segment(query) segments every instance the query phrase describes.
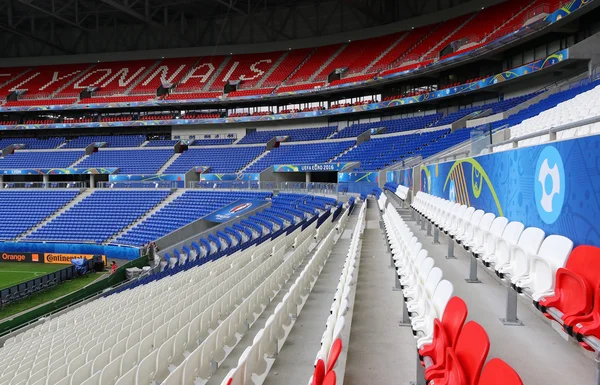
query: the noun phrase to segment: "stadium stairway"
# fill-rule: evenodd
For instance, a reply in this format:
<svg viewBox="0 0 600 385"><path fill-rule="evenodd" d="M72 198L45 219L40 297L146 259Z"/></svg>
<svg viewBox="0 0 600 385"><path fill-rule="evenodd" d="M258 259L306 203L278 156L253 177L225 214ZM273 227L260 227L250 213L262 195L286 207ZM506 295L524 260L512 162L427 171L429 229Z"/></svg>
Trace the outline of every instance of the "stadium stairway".
<svg viewBox="0 0 600 385"><path fill-rule="evenodd" d="M17 241L19 241L41 228L54 219L63 213L67 211L89 196L94 192L94 189L86 189L78 195L72 200L67 204L48 217L44 220L38 223L38 224L16 238Z"/></svg>
<svg viewBox="0 0 600 385"><path fill-rule="evenodd" d="M393 199L388 200L402 214L410 229L421 243L426 246L437 267L442 269L444 278L450 281L454 288L454 295L461 297L467 304L469 311L469 319L474 319L484 327L489 336L491 347L488 358L500 357L506 360L520 375L524 384L593 384L595 380L595 365L591 357L585 356L580 348L566 343L559 334L555 332L541 312L536 312L529 300L519 296L517 315L524 326L505 326L499 320L505 316L506 294L507 290L495 275L482 273L489 270L480 267L478 277L481 283L467 283L471 257L462 247L456 246L454 250L455 259L447 259L448 251L448 238L441 230L439 234L439 243L433 243L431 237L426 235L428 231L409 218L410 209L399 209L399 203ZM544 369L540 370L536 362L543 362ZM403 360L407 360L412 363L416 360L403 356ZM415 355L413 346L412 355Z"/></svg>
<svg viewBox="0 0 600 385"><path fill-rule="evenodd" d="M187 191L184 189L177 189L157 205L140 218L111 237L105 242L109 244L114 242L117 238L126 233L133 228L137 226L144 221L170 203L185 193Z"/></svg>
<svg viewBox="0 0 600 385"><path fill-rule="evenodd" d="M355 300L349 341L345 375L337 371L338 379L343 376L343 384L348 385L381 384L407 384L415 378L414 341L410 328L398 326L398 321L402 319L402 293L392 290L394 270L390 268L390 255L385 245L386 240L380 227L377 203L373 198L368 201L366 223L360 260L360 268L357 278Z"/></svg>
<svg viewBox="0 0 600 385"><path fill-rule="evenodd" d="M167 169L178 159L181 154L182 153L174 153L169 159L157 172L158 175L163 174L164 174Z"/></svg>
<svg viewBox="0 0 600 385"><path fill-rule="evenodd" d="M240 171L239 169L239 173L243 173L244 172L261 159L265 156L270 153L270 150L265 150L265 151L255 158L250 162L244 166Z"/></svg>
<svg viewBox="0 0 600 385"><path fill-rule="evenodd" d="M271 369L271 375L267 376L263 385L300 384L305 384L314 372L315 353L320 349L323 327L327 322L330 312L330 308L335 296L340 277L350 245L353 231L357 222L359 208L357 207L349 218L344 230L340 235L337 242L333 247L331 254L306 303L296 322L303 326L292 329L285 344L279 353L275 362Z"/></svg>
<svg viewBox="0 0 600 385"><path fill-rule="evenodd" d="M76 168L76 166L85 160L90 156L88 155L84 155L68 167L72 168Z"/></svg>

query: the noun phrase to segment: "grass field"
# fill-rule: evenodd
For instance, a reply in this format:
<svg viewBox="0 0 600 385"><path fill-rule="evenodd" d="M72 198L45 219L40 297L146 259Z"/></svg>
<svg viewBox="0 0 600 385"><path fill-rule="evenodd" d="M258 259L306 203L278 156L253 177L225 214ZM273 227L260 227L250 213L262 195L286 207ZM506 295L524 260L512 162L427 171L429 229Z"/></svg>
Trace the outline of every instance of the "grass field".
<svg viewBox="0 0 600 385"><path fill-rule="evenodd" d="M28 263L0 262L0 290L9 287L13 286L16 284L30 280L40 276L54 272L68 266L69 265L55 264Z"/></svg>

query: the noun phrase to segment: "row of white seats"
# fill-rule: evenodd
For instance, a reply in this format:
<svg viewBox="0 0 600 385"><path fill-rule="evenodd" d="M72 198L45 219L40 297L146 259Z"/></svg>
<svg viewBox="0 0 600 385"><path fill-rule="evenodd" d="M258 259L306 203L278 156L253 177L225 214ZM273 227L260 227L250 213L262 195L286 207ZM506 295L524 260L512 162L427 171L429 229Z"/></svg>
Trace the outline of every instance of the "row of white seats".
<svg viewBox="0 0 600 385"><path fill-rule="evenodd" d="M321 348L318 353L316 359L315 370L309 382L310 385L322 385L323 381L326 376L336 376L335 372L330 373L334 368L344 343L341 338L341 335L346 323L345 318L347 311L354 304L350 302L350 296L353 284L358 273L358 269L360 256L361 240L364 230L366 222L366 212L367 204L365 201L360 209L356 224L351 235L351 243L344 264L338 285L334 296L334 300L330 309L330 315L326 323L326 329L321 339Z"/></svg>
<svg viewBox="0 0 600 385"><path fill-rule="evenodd" d="M230 371L222 382L223 385L259 385L263 383L275 361L275 358L282 348L312 290L326 263L335 240L336 229L334 229L332 224L328 224L329 231L324 240L318 247L313 256L283 299L277 306L273 315L269 317L264 328L260 330L254 339L252 345L245 350L238 361L237 366ZM348 208L346 210L343 216L348 216ZM323 222L322 226L327 225Z"/></svg>
<svg viewBox="0 0 600 385"><path fill-rule="evenodd" d="M3 361L4 370L0 382L13 384L28 383L35 384L56 383L59 378L61 384L81 384L83 379L104 369L102 363L112 363L111 370L104 371L106 383L116 382L114 366L118 366L119 375L129 370L130 362L113 363L128 353L128 358L138 356L143 346L155 342L156 330L162 337L166 325L167 333L183 326L194 316L223 296L235 284L245 276L254 271L275 244L284 249L294 238L282 236L275 241L270 241L236 254L127 291L89 303L17 336L6 343L3 351L17 354L24 351L26 359L21 361L16 369L10 360ZM105 330L90 341L89 330ZM156 301L156 298L169 298L168 302Z"/></svg>
<svg viewBox="0 0 600 385"><path fill-rule="evenodd" d="M384 211L385 208L387 203L388 198L387 197L385 193L381 193L377 201L378 203L379 209L380 211Z"/></svg>
<svg viewBox="0 0 600 385"><path fill-rule="evenodd" d="M493 270L497 276L506 280L508 284L520 292L528 294L536 302L542 297L552 295L554 288L556 272L560 267L564 267L573 247L573 242L564 236L556 235L547 236L543 230L533 227L526 228L523 223L516 221L509 222L506 217L497 217L492 213L488 213L424 193L418 192L412 205L414 209L472 253L474 257L481 259L487 267Z"/></svg>
<svg viewBox="0 0 600 385"><path fill-rule="evenodd" d="M410 189L407 187L402 185L398 185L395 193L401 200L405 201L408 197Z"/></svg>
<svg viewBox="0 0 600 385"><path fill-rule="evenodd" d="M554 107L541 112L541 113L522 122L510 128L510 137L513 139L570 123L581 121L600 115L600 104L598 101L600 97L600 86L596 86L595 88L577 95L573 98L558 104ZM580 136L600 133L600 123L595 123L557 132L557 139L562 140ZM545 143L549 141L549 135L546 134L518 141L518 147L530 146ZM508 150L512 148L511 144L494 147L494 151L499 151Z"/></svg>
<svg viewBox="0 0 600 385"><path fill-rule="evenodd" d="M447 304L453 294L454 287L448 280L444 280L442 270L434 265L434 259L428 256L428 252L418 240L396 210L389 208L382 215L390 248L395 264L398 278L404 295L413 333L417 338L417 347L420 348L424 345L432 342L434 330L434 319L441 319Z"/></svg>

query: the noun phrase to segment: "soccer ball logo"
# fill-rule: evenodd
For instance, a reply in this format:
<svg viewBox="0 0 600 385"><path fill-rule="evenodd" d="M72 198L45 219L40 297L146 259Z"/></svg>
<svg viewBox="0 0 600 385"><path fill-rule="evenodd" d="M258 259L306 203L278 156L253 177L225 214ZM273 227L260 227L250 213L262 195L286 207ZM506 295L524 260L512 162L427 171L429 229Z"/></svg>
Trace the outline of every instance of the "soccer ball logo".
<svg viewBox="0 0 600 385"><path fill-rule="evenodd" d="M548 146L543 150L538 159L535 176L534 188L536 204L538 213L543 221L548 224L554 223L560 215L564 203L565 191L564 166L560 155L554 146Z"/></svg>

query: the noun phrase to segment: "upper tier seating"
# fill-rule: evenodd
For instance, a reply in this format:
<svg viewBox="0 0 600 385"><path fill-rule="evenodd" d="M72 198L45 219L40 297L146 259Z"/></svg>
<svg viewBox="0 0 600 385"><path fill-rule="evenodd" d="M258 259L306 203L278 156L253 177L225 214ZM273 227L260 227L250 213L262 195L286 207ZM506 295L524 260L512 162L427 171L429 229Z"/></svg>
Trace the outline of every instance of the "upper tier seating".
<svg viewBox="0 0 600 385"><path fill-rule="evenodd" d="M248 144L265 143L277 136L289 136L291 141L295 142L302 141L312 141L325 139L331 135L335 131L336 127L334 126L330 126L326 127L319 127L300 129L275 130L256 131L245 136L236 144Z"/></svg>
<svg viewBox="0 0 600 385"><path fill-rule="evenodd" d="M201 57L193 66L187 74L183 77L174 90L174 94L167 95L167 99L188 98L194 98L187 95L190 93L198 93L202 91L204 87L211 79L215 72L221 65L226 58L223 56L211 56L209 57ZM222 93L218 92L216 98ZM205 96L208 97L215 97L213 96Z"/></svg>
<svg viewBox="0 0 600 385"><path fill-rule="evenodd" d="M176 144L180 142L180 140L162 139L159 139L155 140L151 140L143 147L172 147Z"/></svg>
<svg viewBox="0 0 600 385"><path fill-rule="evenodd" d="M144 102L155 99L154 95L119 95L115 96L96 96L89 98L80 99L79 104L85 104L108 103L123 103Z"/></svg>
<svg viewBox="0 0 600 385"><path fill-rule="evenodd" d="M238 97L253 96L270 95L273 90L273 88L260 88L256 89L241 89L236 91L228 92L227 97L231 98Z"/></svg>
<svg viewBox="0 0 600 385"><path fill-rule="evenodd" d="M376 71L385 70L391 66L400 67L406 65L401 62L395 62L398 58L403 56L416 45L430 32L431 28L425 27L420 27L403 34L400 41L394 46L372 66L371 70Z"/></svg>
<svg viewBox="0 0 600 385"><path fill-rule="evenodd" d="M171 100L204 99L212 99L221 97L224 94L221 92L191 92L189 93L172 93L167 95L165 99L167 100Z"/></svg>
<svg viewBox="0 0 600 385"><path fill-rule="evenodd" d="M0 169L35 169L58 168L67 168L84 155L84 153L79 151L49 151L39 152L15 151L13 155L8 155L0 159Z"/></svg>
<svg viewBox="0 0 600 385"><path fill-rule="evenodd" d="M98 89L95 93L96 96L105 96L123 94L151 68L157 62L154 60L139 60L133 61L104 62L96 64L76 81L64 88L59 94L59 96L75 97L88 87L97 87ZM94 103L91 101L87 101L83 103ZM101 103L103 101L95 101Z"/></svg>
<svg viewBox="0 0 600 385"><path fill-rule="evenodd" d="M330 142L306 144L283 144L279 147L272 150L266 155L251 165L246 171L250 173L255 172L261 172L272 165L279 164L300 164L323 163L327 162L353 145L354 141L339 141L337 142Z"/></svg>
<svg viewBox="0 0 600 385"><path fill-rule="evenodd" d="M139 147L146 139L146 137L142 135L113 135L109 136L83 136L72 139L65 144L62 148L84 148L93 143L102 142L106 142L108 147L118 148L123 147Z"/></svg>
<svg viewBox="0 0 600 385"><path fill-rule="evenodd" d="M57 147L65 141L65 137L52 137L44 139L32 138L6 138L0 139L0 148L4 149L10 145L19 144L25 144L27 149L52 149Z"/></svg>
<svg viewBox="0 0 600 385"><path fill-rule="evenodd" d="M70 64L57 66L56 65L36 67L21 76L13 79L4 84L0 89L0 96L4 99L12 92L16 90L24 90L27 92L21 96L21 99L40 99L47 98L60 88L80 75L91 66L88 64Z"/></svg>
<svg viewBox="0 0 600 385"><path fill-rule="evenodd" d="M216 79L215 78L210 87L210 91L221 91L229 80L241 80L243 87L247 88L255 86L278 60L283 54L283 52L268 52L257 54L249 54L235 55L230 57L228 62Z"/></svg>
<svg viewBox="0 0 600 385"><path fill-rule="evenodd" d="M285 83L287 85L291 85L302 82L308 81L312 75L343 46L340 44L335 44L317 48L311 55L308 60L304 62L301 66Z"/></svg>
<svg viewBox="0 0 600 385"><path fill-rule="evenodd" d="M62 240L103 242L139 218L169 195L169 190L132 190L128 191L110 190L97 190L51 221L44 226L30 234L24 239L31 240Z"/></svg>
<svg viewBox="0 0 600 385"><path fill-rule="evenodd" d="M62 98L50 99L21 99L13 101L8 101L3 105L6 107L32 106L58 105L69 105L77 102L77 98Z"/></svg>
<svg viewBox="0 0 600 385"><path fill-rule="evenodd" d="M139 246L155 240L173 231L207 215L217 210L222 207L241 199L264 199L271 194L264 192L216 192L199 190L195 191L191 190L184 193L138 224L116 239L115 243Z"/></svg>
<svg viewBox="0 0 600 385"><path fill-rule="evenodd" d="M199 149L191 148L187 151L181 154L167 169L165 173L179 174L184 173L197 166L210 166L213 173L234 173L239 171L247 164L262 153L265 149L261 146L249 147L244 147L236 146L225 148L205 148Z"/></svg>
<svg viewBox="0 0 600 385"><path fill-rule="evenodd" d="M317 89L321 87L325 86L326 82L316 82L312 83L306 83L298 84L283 86L279 87L276 92L278 93L295 92L295 91L310 90Z"/></svg>
<svg viewBox="0 0 600 385"><path fill-rule="evenodd" d="M431 126L441 118L441 114L431 114L426 116L394 119L365 123L357 123L349 126L341 130L332 137L331 139L356 137L369 130L374 129L385 128L384 134L415 130L425 128Z"/></svg>
<svg viewBox="0 0 600 385"><path fill-rule="evenodd" d="M0 206L0 235L3 240L10 240L32 228L39 222L45 219L72 200L79 192L75 190L47 191L32 190L0 190L0 200L7 203Z"/></svg>
<svg viewBox="0 0 600 385"><path fill-rule="evenodd" d="M263 86L268 87L275 87L279 85L300 65L306 60L313 50L313 48L307 48L288 51L284 59L275 69L268 78L264 80Z"/></svg>
<svg viewBox="0 0 600 385"><path fill-rule="evenodd" d="M100 149L99 151L90 155L77 165L80 168L113 167L119 168L119 173L124 174L155 174L174 154L172 149L140 150L104 150Z"/></svg>
<svg viewBox="0 0 600 385"><path fill-rule="evenodd" d="M191 70L193 65L198 59L188 57L186 58L170 58L161 60L147 75L147 76L138 83L131 91L131 95L140 94L144 94L155 95L158 88L164 84L176 84Z"/></svg>

